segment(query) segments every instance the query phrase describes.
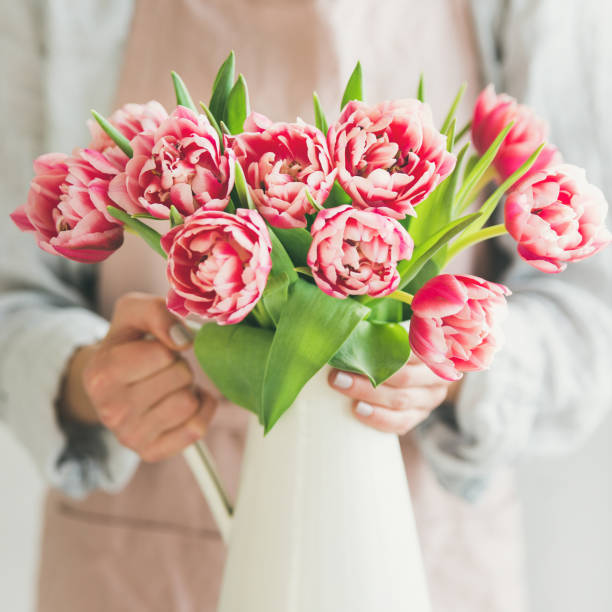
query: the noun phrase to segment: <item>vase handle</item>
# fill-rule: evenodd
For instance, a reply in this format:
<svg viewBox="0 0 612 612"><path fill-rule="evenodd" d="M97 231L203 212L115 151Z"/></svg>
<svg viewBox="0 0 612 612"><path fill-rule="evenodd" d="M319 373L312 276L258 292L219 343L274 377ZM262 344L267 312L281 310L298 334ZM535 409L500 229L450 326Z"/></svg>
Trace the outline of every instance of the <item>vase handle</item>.
<svg viewBox="0 0 612 612"><path fill-rule="evenodd" d="M211 454L203 441L198 441L188 447L183 451L183 455L192 472L209 507L224 542L228 544L231 532L233 509L232 505L220 479Z"/></svg>

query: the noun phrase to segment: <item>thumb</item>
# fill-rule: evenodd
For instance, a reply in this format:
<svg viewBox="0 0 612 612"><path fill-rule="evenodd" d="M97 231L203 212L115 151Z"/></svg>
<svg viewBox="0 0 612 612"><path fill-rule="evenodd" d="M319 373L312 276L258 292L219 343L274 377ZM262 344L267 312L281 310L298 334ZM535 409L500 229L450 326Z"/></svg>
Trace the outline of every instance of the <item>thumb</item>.
<svg viewBox="0 0 612 612"><path fill-rule="evenodd" d="M152 335L170 349L174 351L184 350L192 344L193 333L181 323L178 318L168 311L163 298L142 293L129 293L119 299L116 303L109 331L104 342L115 344L136 340L148 335Z"/></svg>

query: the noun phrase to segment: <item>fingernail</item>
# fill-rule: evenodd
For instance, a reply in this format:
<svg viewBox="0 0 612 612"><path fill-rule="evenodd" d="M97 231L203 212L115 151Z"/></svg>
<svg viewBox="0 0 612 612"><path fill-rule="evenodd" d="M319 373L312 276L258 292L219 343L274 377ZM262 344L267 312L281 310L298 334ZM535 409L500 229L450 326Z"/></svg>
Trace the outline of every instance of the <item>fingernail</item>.
<svg viewBox="0 0 612 612"><path fill-rule="evenodd" d="M353 382L353 377L348 374L344 372L338 372L335 377L333 383L337 388L342 389L348 389L352 386Z"/></svg>
<svg viewBox="0 0 612 612"><path fill-rule="evenodd" d="M171 340L178 346L183 346L187 345L191 343L191 337L188 331L180 324L176 323L170 328L169 333Z"/></svg>
<svg viewBox="0 0 612 612"><path fill-rule="evenodd" d="M357 414L363 417L368 417L373 414L374 410L373 406L363 401L359 401L356 406L355 410Z"/></svg>

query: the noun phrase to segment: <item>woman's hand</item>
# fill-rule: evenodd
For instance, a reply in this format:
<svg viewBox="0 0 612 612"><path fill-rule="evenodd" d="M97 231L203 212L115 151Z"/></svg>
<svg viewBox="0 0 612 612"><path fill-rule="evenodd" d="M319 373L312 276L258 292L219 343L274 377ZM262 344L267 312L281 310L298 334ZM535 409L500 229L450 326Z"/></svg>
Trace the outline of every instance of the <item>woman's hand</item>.
<svg viewBox="0 0 612 612"><path fill-rule="evenodd" d="M176 318L168 312L163 299L143 294L129 294L117 301L107 336L98 344L79 349L70 362L59 403L60 410L71 418L90 423L101 423L113 432L122 444L134 450L146 461L157 461L173 455L203 436L216 406L215 400L194 387L192 371L179 353L191 344L190 336Z"/></svg>
<svg viewBox="0 0 612 612"><path fill-rule="evenodd" d="M447 396L456 393L458 383L451 383L440 378L421 362L413 353L407 364L381 385L375 388L366 377L338 370L332 370L329 379L331 386L354 400L353 412L360 421L378 430L399 434L404 434L411 430L428 416L430 412L442 403Z"/></svg>

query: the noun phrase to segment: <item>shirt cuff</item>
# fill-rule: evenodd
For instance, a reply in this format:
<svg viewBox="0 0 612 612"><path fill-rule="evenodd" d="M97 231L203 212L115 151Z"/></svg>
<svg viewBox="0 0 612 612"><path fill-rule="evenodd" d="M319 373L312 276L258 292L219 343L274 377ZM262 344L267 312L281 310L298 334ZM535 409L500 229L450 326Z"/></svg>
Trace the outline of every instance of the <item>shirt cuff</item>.
<svg viewBox="0 0 612 612"><path fill-rule="evenodd" d="M83 497L96 488L116 493L130 480L140 461L134 452L122 446L111 432L100 426L77 425L73 423L60 426L55 407L62 378L69 360L77 348L96 342L105 336L109 323L92 312L77 308L64 308L36 313L27 326L20 326L20 333L12 338L9 347L12 357L3 359L2 383L7 409L7 423L28 450L38 468L48 483L73 497Z"/></svg>

